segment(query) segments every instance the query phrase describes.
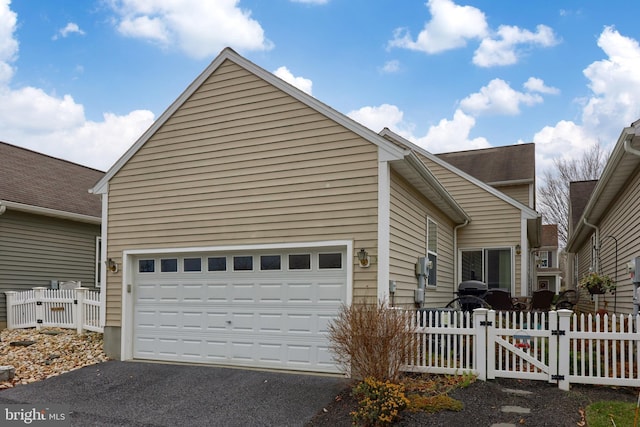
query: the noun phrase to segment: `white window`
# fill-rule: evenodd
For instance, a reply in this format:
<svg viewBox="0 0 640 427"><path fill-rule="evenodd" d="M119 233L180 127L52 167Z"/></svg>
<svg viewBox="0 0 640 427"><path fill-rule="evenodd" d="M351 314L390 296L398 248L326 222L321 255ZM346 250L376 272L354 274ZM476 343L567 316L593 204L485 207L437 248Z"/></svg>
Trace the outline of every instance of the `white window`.
<svg viewBox="0 0 640 427"><path fill-rule="evenodd" d="M548 268L550 267L549 260L549 255L550 255L548 251L541 251L539 254L539 267L544 268Z"/></svg>
<svg viewBox="0 0 640 427"><path fill-rule="evenodd" d="M437 223L431 219L427 217L427 231L426 242L427 252L426 254L430 262L431 266L429 270L429 274L427 280L427 285L432 286L436 286L437 280L437 254L438 250L437 245Z"/></svg>

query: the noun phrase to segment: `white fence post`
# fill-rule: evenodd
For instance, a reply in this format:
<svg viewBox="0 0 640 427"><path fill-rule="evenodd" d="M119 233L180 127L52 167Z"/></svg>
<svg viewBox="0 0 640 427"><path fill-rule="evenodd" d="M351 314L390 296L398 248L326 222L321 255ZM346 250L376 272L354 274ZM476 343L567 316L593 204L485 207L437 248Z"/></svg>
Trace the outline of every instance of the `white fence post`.
<svg viewBox="0 0 640 427"><path fill-rule="evenodd" d="M15 325L14 311L15 299L16 291L5 291L6 298L7 316L7 329L14 329Z"/></svg>
<svg viewBox="0 0 640 427"><path fill-rule="evenodd" d="M35 296L36 312L36 330L40 330L44 321L44 314L43 295L46 288L44 287L37 287L33 288Z"/></svg>
<svg viewBox="0 0 640 427"><path fill-rule="evenodd" d="M569 391L570 387L570 383L569 379L570 373L570 338L571 316L573 316L573 312L571 310L564 309L557 311L558 319L558 330L564 332L559 332L558 339L558 349L555 354L559 355L558 365L558 370L557 375L561 378L558 382L558 387L562 390Z"/></svg>
<svg viewBox="0 0 640 427"><path fill-rule="evenodd" d="M486 328L487 317L489 310L482 308L473 310L473 322L475 333L473 356L478 376L478 380L487 381L487 326Z"/></svg>
<svg viewBox="0 0 640 427"><path fill-rule="evenodd" d="M87 288L79 287L75 289L76 296L73 306L73 316L74 322L76 326L77 333L81 335L83 332L84 318L85 320L84 308L85 310L84 304L86 293L88 290Z"/></svg>
<svg viewBox="0 0 640 427"><path fill-rule="evenodd" d="M566 333L566 331L560 332L562 330L558 322L558 311L550 311L546 314L548 317L548 324L549 334L548 347L549 353L548 367L549 365L548 374L548 383L556 383L559 373L558 357L562 358L559 353L559 341L562 333Z"/></svg>

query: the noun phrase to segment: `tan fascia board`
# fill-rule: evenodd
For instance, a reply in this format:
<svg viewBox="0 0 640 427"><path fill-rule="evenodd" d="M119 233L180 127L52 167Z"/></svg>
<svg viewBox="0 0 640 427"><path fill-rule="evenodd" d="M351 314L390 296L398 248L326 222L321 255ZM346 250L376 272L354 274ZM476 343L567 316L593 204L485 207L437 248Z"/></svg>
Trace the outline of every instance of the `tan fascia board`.
<svg viewBox="0 0 640 427"><path fill-rule="evenodd" d="M406 162L420 177L420 178L438 194L445 205L449 208L449 212L444 212L453 220L457 223L460 224L467 222L471 222L471 218L467 214L452 196L432 173L422 161L413 151L407 150L402 161Z"/></svg>
<svg viewBox="0 0 640 427"><path fill-rule="evenodd" d="M591 215L599 200L605 191L609 181L613 177L617 170L620 163L626 154L625 147L625 142L629 137L640 136L640 132L637 126L640 122L640 120L628 127L623 129L602 173L589 199L587 204L572 233L567 243L565 250L571 253L575 253L586 237L591 234L591 229L585 230L585 222L598 225L600 217L595 218Z"/></svg>
<svg viewBox="0 0 640 427"><path fill-rule="evenodd" d="M19 211L33 214L46 216L86 223L95 224L101 224L101 218L88 215L80 214L58 210L36 206L3 200L0 200L0 207L4 207L5 209Z"/></svg>
<svg viewBox="0 0 640 427"><path fill-rule="evenodd" d="M225 60L229 60L257 76L313 109L376 145L382 150L381 156L394 159L402 158L404 150L364 126L295 87L236 53L233 49L226 47L209 65L162 114L151 126L116 162L106 173L104 177L92 188L91 192L100 194L108 192L106 185L109 181L128 161L160 128L219 67Z"/></svg>
<svg viewBox="0 0 640 427"><path fill-rule="evenodd" d="M524 219L534 219L540 217L540 214L536 211L508 196L502 192L459 169L422 148L397 134L385 127L379 134L379 135L393 139L406 146L411 150L416 151L438 164L465 179L495 196L518 209L522 211Z"/></svg>

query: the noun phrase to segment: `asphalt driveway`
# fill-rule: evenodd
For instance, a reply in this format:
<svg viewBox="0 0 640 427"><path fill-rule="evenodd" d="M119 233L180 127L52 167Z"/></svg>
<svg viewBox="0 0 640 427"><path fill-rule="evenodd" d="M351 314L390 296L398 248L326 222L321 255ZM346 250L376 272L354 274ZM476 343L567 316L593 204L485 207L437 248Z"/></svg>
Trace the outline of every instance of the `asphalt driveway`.
<svg viewBox="0 0 640 427"><path fill-rule="evenodd" d="M0 404L30 403L35 404L69 404L72 426L215 426L302 426L332 400L349 382L345 378L213 367L110 361L83 368L39 382L0 391Z"/></svg>

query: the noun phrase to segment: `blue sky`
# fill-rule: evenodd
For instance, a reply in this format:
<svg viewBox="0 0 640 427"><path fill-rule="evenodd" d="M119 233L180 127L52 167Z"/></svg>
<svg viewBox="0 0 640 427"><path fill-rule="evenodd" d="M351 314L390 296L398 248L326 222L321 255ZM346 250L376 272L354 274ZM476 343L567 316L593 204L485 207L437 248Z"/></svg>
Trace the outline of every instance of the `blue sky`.
<svg viewBox="0 0 640 427"><path fill-rule="evenodd" d="M423 0L180 0L46 0L0 1L0 140L104 170L110 167L226 45L256 63L376 131L386 126L435 153L530 142L536 143L538 173L552 166L553 157L575 158L596 141L611 149L623 127L640 118L640 30L630 1L603 1Z"/></svg>

